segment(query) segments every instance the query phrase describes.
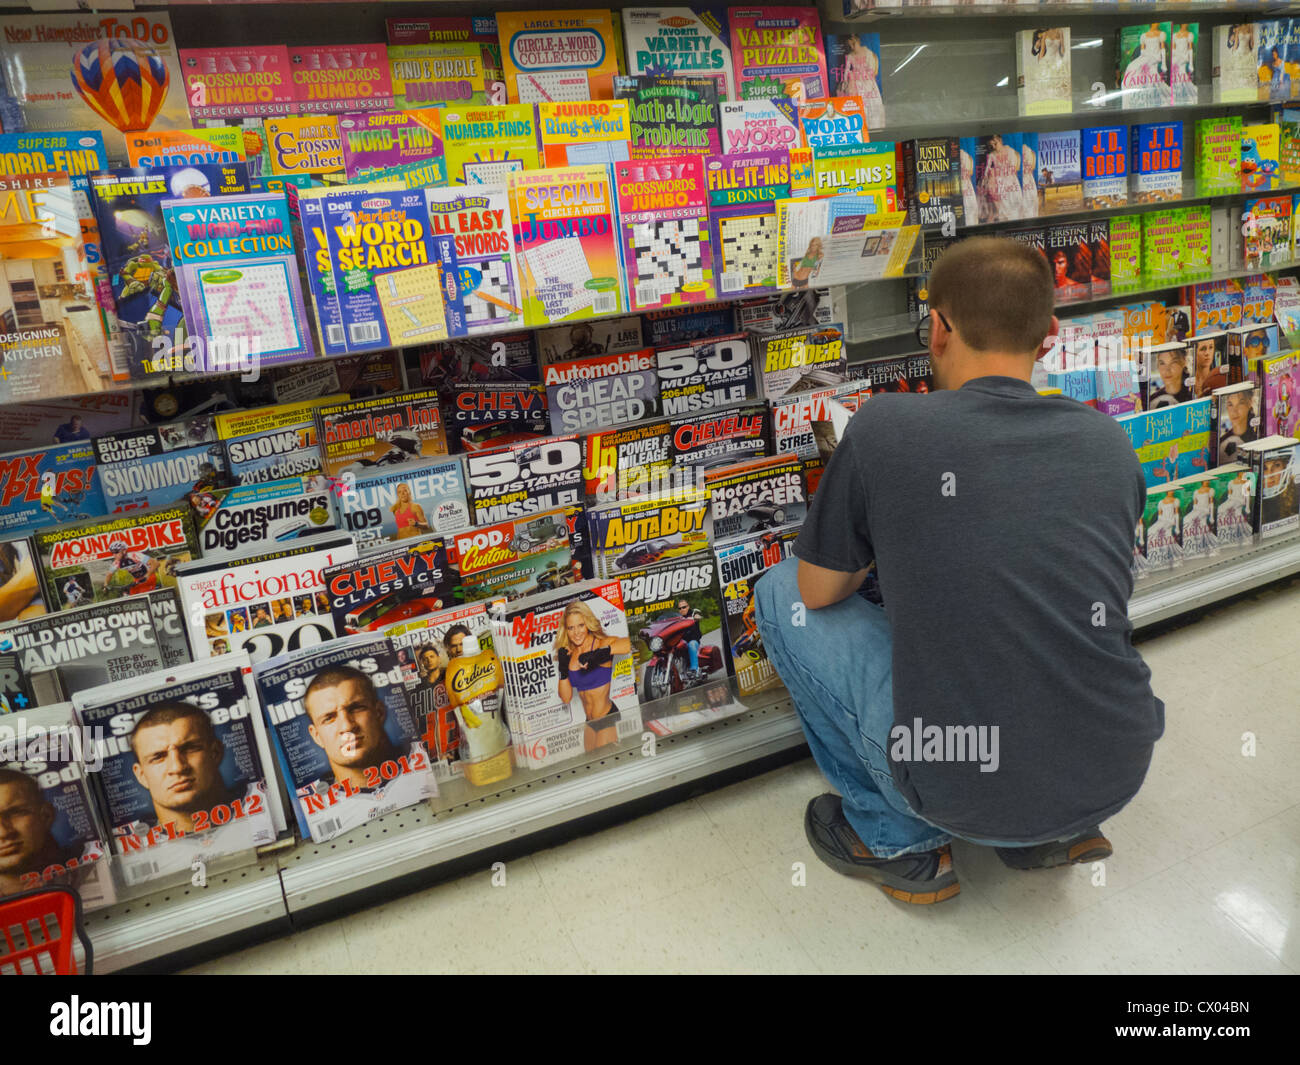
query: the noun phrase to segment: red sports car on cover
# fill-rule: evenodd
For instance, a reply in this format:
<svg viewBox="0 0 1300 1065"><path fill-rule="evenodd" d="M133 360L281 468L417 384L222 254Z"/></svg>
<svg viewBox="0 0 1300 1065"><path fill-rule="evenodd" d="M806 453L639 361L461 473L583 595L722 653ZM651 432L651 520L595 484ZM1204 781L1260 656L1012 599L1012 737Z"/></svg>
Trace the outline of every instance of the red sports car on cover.
<svg viewBox="0 0 1300 1065"><path fill-rule="evenodd" d="M440 610L445 605L441 599L429 597L400 600L398 592L375 600L356 611L350 613L345 617L344 626L347 635L375 631L389 625L423 616Z"/></svg>

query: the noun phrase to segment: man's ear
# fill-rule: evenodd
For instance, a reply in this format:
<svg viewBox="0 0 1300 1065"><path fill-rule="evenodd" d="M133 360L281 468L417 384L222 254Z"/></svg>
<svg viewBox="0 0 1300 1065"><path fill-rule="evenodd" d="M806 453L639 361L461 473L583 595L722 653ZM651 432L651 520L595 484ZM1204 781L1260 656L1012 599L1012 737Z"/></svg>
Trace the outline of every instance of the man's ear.
<svg viewBox="0 0 1300 1065"><path fill-rule="evenodd" d="M1045 355L1055 347L1059 339L1060 329L1060 323L1058 317L1053 314L1048 333L1044 338L1035 357L1035 361L1041 361Z"/></svg>

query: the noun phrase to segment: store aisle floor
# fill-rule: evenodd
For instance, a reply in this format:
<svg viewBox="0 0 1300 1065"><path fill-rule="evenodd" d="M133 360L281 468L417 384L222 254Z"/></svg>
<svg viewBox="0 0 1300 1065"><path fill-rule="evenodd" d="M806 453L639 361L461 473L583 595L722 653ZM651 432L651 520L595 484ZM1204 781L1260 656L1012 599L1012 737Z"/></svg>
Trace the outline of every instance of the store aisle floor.
<svg viewBox="0 0 1300 1065"><path fill-rule="evenodd" d="M818 863L802 835L803 806L826 787L812 762L807 760L507 864L504 885L495 887L487 870L190 969L194 973L455 972L592 973L628 972L1283 973L1300 971L1300 706L1300 583L1294 582L1208 614L1191 624L1141 642L1167 710L1167 729L1139 798L1105 826L1117 850L1104 865L1025 874L1005 869L992 851L960 843L953 848L963 892L951 902L930 908L899 905L868 884L839 876Z"/></svg>

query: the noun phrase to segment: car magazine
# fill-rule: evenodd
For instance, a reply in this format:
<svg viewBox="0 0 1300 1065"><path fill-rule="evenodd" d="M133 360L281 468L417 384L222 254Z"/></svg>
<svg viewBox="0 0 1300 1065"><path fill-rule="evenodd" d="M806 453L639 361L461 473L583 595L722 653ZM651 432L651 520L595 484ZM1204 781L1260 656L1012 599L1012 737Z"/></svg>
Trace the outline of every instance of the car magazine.
<svg viewBox="0 0 1300 1065"><path fill-rule="evenodd" d="M442 539L430 537L420 541L397 544L384 544L359 556L324 567L321 574L335 630L340 636L375 632L449 607L456 601L457 572L449 561L447 547Z"/></svg>
<svg viewBox="0 0 1300 1065"><path fill-rule="evenodd" d="M755 619L754 587L765 571L791 554L798 530L777 530L746 535L717 543L714 550L718 568L729 669L736 679L739 695L744 696L778 685L779 679L767 656Z"/></svg>
<svg viewBox="0 0 1300 1065"><path fill-rule="evenodd" d="M574 563L575 555L566 508L557 508L489 526L467 529L449 538L451 558L460 575L460 595L466 602L502 598L513 600L583 580Z"/></svg>
<svg viewBox="0 0 1300 1065"><path fill-rule="evenodd" d="M592 507L588 513L588 525L592 546L592 561L598 577L618 576L629 570L680 556L707 546L709 542L709 492L702 486L689 486L679 490Z"/></svg>
<svg viewBox="0 0 1300 1065"><path fill-rule="evenodd" d="M709 491L713 534L716 540L773 529L790 524L801 524L807 510L806 486L801 461L796 457L770 457L715 468L707 474L705 483Z"/></svg>
<svg viewBox="0 0 1300 1065"><path fill-rule="evenodd" d="M464 458L469 503L474 526L493 524L539 511L583 504L583 447L578 435L569 434L533 441L523 441L468 454Z"/></svg>

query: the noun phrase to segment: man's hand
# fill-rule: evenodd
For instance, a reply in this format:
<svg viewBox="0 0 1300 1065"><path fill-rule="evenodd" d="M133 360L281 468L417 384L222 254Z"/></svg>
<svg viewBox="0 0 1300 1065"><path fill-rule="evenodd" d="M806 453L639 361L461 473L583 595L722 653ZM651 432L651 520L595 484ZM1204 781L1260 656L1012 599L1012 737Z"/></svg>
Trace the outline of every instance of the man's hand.
<svg viewBox="0 0 1300 1065"><path fill-rule="evenodd" d="M867 567L851 574L814 565L801 559L798 564L797 580L802 602L808 609L817 610L833 605L849 597L861 586L868 572Z"/></svg>

